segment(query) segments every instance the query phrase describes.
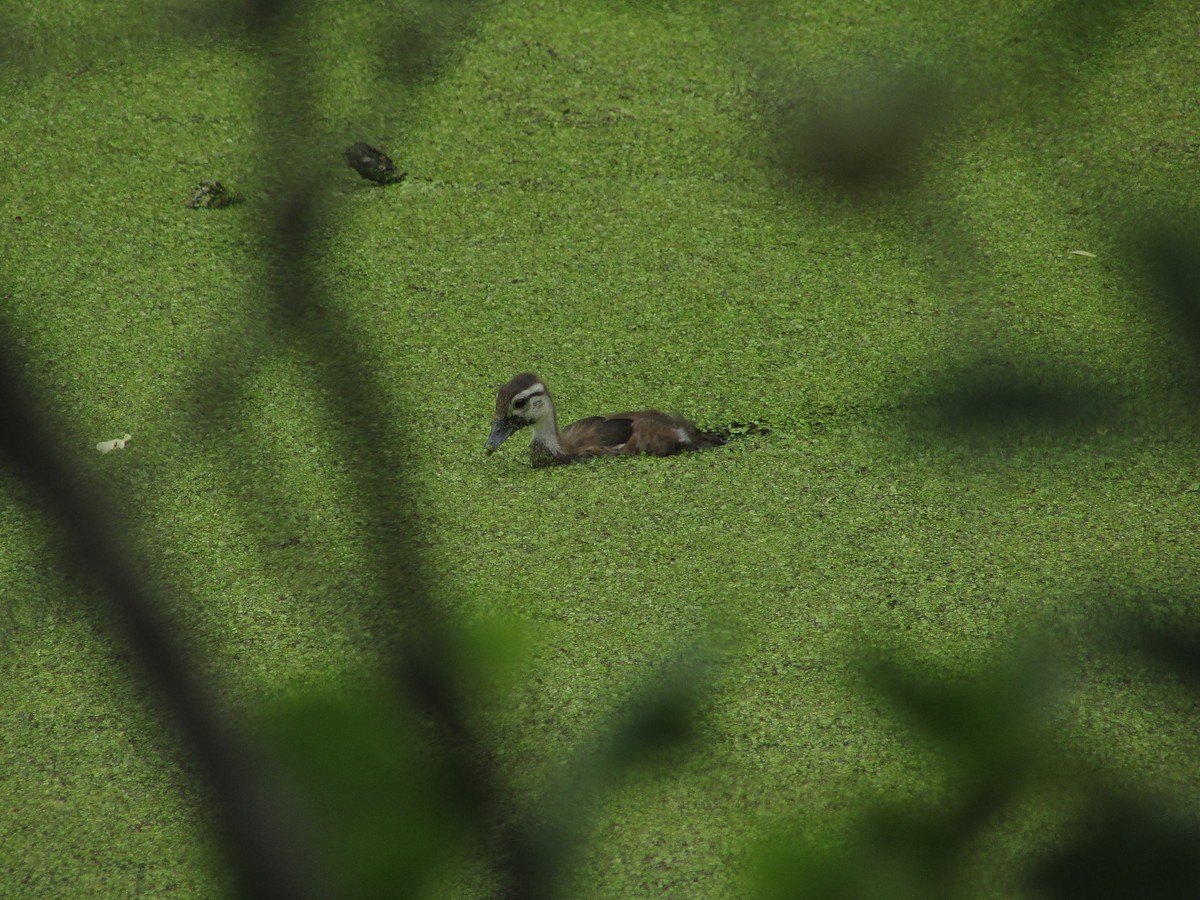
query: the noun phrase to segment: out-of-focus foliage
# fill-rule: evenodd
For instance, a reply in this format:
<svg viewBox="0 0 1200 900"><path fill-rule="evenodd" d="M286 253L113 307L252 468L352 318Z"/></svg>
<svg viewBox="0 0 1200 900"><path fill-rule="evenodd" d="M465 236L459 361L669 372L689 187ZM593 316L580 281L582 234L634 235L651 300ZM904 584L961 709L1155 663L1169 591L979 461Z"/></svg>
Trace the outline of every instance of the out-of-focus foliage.
<svg viewBox="0 0 1200 900"><path fill-rule="evenodd" d="M325 695L317 691L298 697L272 717L269 742L279 763L309 807L318 828L318 843L342 896L367 898L393 895L401 884L408 896L428 895L458 853L482 837L478 816L430 734L417 717L406 711L391 691L365 696Z"/></svg>

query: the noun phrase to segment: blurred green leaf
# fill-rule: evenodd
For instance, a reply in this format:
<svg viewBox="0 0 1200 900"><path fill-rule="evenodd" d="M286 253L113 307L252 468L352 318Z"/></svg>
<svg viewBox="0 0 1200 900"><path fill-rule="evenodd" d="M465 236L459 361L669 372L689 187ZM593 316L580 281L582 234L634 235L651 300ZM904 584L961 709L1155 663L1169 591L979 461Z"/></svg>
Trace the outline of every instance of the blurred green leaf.
<svg viewBox="0 0 1200 900"><path fill-rule="evenodd" d="M524 867L537 897L556 897L572 857L586 836L590 820L605 792L616 786L629 771L639 765L664 761L665 752L679 747L692 736L698 705L709 684L713 662L711 651L692 650L658 672L640 695L632 698L614 720L601 729L591 744L580 749L563 782L550 790L522 833Z"/></svg>
<svg viewBox="0 0 1200 900"><path fill-rule="evenodd" d="M421 896L429 890L448 861L462 851L479 824L472 821L470 805L417 721L387 694L337 694L318 690L293 699L274 712L268 727L269 742L305 802L313 810L330 868L346 897Z"/></svg>
<svg viewBox="0 0 1200 900"><path fill-rule="evenodd" d="M826 854L797 840L774 841L760 853L757 886L763 898L834 898L838 900L891 900L895 898L960 898L966 856L977 838L1042 768L1044 714L1054 681L1049 653L1034 648L992 669L951 679L931 677L915 664L902 664L880 655L869 669L871 685L894 703L896 710L931 738L953 766L954 794L930 811L914 807L878 808L867 815L846 846Z"/></svg>
<svg viewBox="0 0 1200 900"><path fill-rule="evenodd" d="M1164 670L1172 676L1185 679L1195 688L1200 687L1200 624L1191 616L1175 616L1140 613L1121 613L1107 626L1119 650L1137 655L1158 669ZM1190 605L1184 598L1177 598L1171 606L1185 610Z"/></svg>
<svg viewBox="0 0 1200 900"><path fill-rule="evenodd" d="M882 658L870 671L882 694L893 701L898 712L951 753L951 758L979 782L1015 787L1030 771L1044 750L1041 732L1056 682L1051 656L1046 650L1027 650L993 669L952 679L931 677Z"/></svg>
<svg viewBox="0 0 1200 900"><path fill-rule="evenodd" d="M1047 896L1059 900L1125 900L1143 898L1188 900L1200 896L1200 824L1192 817L1183 819L1168 813L1160 804L1112 798L1099 804L1081 837L1043 862L1033 878L1033 884Z"/></svg>

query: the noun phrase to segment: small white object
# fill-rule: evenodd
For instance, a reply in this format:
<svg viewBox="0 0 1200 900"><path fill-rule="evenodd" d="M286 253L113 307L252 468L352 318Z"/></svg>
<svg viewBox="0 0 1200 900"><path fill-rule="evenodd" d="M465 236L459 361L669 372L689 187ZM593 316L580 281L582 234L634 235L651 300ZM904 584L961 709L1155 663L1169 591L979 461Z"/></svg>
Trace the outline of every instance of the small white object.
<svg viewBox="0 0 1200 900"><path fill-rule="evenodd" d="M1070 250L1069 254L1082 256L1090 258L1096 258L1096 254L1083 250Z"/></svg>
<svg viewBox="0 0 1200 900"><path fill-rule="evenodd" d="M124 437L107 441L103 441L97 444L96 449L102 453L107 453L117 449L124 449L127 442L133 437L129 434L125 434Z"/></svg>

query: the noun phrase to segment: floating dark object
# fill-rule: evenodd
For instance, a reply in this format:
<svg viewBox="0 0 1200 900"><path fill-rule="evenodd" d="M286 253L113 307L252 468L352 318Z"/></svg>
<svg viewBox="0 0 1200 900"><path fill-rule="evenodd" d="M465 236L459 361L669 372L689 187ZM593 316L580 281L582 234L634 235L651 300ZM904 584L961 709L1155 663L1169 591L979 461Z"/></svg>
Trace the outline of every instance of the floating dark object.
<svg viewBox="0 0 1200 900"><path fill-rule="evenodd" d="M387 155L365 143L360 141L347 149L344 154L347 164L364 178L382 185L402 182L408 173L397 172L394 163Z"/></svg>
<svg viewBox="0 0 1200 900"><path fill-rule="evenodd" d="M218 181L203 181L195 189L193 196L185 203L188 208L204 208L213 209L225 207L235 202L234 196Z"/></svg>

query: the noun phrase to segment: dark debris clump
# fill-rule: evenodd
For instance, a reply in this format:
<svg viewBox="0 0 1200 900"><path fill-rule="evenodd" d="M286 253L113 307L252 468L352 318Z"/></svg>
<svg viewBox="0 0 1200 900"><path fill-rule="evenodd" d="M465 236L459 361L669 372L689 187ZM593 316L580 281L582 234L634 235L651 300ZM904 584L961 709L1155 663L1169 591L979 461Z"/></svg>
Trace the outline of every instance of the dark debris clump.
<svg viewBox="0 0 1200 900"><path fill-rule="evenodd" d="M236 202L235 196L218 181L202 181L196 186L192 197L184 204L189 208L199 208L214 209L226 207Z"/></svg>
<svg viewBox="0 0 1200 900"><path fill-rule="evenodd" d="M361 141L348 148L344 153L347 164L364 178L381 185L399 183L406 178L407 172L397 172L394 162L383 152Z"/></svg>

